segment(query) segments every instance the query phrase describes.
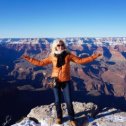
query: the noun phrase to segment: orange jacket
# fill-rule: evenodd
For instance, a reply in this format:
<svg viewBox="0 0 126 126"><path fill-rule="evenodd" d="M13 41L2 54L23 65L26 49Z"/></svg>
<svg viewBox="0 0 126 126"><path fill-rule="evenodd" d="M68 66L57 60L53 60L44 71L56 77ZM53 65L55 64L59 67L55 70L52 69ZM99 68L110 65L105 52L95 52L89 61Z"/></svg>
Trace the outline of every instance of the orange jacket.
<svg viewBox="0 0 126 126"><path fill-rule="evenodd" d="M38 66L42 66L47 65L52 63L53 65L52 73L52 77L57 77L60 82L69 81L70 79L70 61L80 64L85 64L91 62L98 57L97 55L93 55L85 58L81 58L74 55L74 54L71 53L69 54L65 57L65 63L62 67L58 67L56 66L57 62L57 57L56 57L52 55L48 56L48 57L41 60L33 59L35 58L30 58L30 57L26 59L28 61L34 65Z"/></svg>

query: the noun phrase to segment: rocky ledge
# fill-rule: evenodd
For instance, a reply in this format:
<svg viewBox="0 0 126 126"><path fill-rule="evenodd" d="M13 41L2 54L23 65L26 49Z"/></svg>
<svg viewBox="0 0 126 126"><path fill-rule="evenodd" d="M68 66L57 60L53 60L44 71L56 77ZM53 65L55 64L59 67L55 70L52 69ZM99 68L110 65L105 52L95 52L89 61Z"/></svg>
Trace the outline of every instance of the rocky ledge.
<svg viewBox="0 0 126 126"><path fill-rule="evenodd" d="M118 110L114 108L104 108L104 109L99 111L98 106L93 103L87 103L73 102L74 109L75 113L75 117L78 123L78 126L88 126L86 125L93 126L126 126L126 112L122 112L121 110ZM57 126L59 125L55 124L56 114L55 107L54 103L53 103L49 105L37 106L37 107L32 109L28 115L21 121L11 126ZM69 123L68 115L65 103L62 103L63 117L63 124L60 126L70 126Z"/></svg>

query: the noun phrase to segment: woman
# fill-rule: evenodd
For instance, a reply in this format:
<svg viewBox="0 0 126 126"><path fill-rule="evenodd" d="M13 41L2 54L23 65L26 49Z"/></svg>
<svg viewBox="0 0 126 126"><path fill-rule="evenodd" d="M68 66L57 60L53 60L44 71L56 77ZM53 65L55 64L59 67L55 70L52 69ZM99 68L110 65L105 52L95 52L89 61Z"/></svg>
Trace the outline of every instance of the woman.
<svg viewBox="0 0 126 126"><path fill-rule="evenodd" d="M42 66L53 63L52 78L56 78L57 85L53 88L53 90L55 98L55 103L57 115L56 123L58 124L62 124L62 117L61 102L61 90L63 93L64 99L67 105L67 108L69 116L71 126L77 126L77 124L74 118L74 112L71 98L70 81L70 61L80 64L85 64L91 62L98 57L102 55L100 54L95 54L86 58L80 58L76 56L67 50L67 48L64 41L60 39L57 39L53 41L51 53L47 58L40 60L38 60L25 55L23 57L24 59L37 66Z"/></svg>

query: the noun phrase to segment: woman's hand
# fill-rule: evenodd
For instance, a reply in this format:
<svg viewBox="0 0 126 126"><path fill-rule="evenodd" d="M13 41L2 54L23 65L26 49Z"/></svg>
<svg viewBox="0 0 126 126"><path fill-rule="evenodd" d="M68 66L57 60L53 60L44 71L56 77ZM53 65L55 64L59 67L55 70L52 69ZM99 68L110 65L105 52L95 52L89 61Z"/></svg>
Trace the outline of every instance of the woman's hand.
<svg viewBox="0 0 126 126"><path fill-rule="evenodd" d="M103 55L100 53L96 53L92 55L93 59L95 59Z"/></svg>
<svg viewBox="0 0 126 126"><path fill-rule="evenodd" d="M24 56L20 57L26 60L29 60L30 58L30 57L26 55L22 55Z"/></svg>
<svg viewBox="0 0 126 126"><path fill-rule="evenodd" d="M101 53L98 53L94 54L98 57L103 55Z"/></svg>

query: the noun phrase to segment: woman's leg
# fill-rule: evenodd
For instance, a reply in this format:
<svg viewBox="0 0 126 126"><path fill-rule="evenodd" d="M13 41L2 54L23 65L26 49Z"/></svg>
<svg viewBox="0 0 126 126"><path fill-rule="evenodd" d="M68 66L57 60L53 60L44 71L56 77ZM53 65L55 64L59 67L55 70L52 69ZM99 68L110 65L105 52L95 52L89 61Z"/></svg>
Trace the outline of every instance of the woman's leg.
<svg viewBox="0 0 126 126"><path fill-rule="evenodd" d="M74 120L74 111L71 97L71 90L70 85L70 81L69 81L64 84L63 85L65 86L62 87L63 91L64 99L67 105L68 112L70 120Z"/></svg>
<svg viewBox="0 0 126 126"><path fill-rule="evenodd" d="M61 88L59 87L54 87L53 90L54 95L55 99L55 103L57 115L57 118L61 118L62 120L62 115L61 102Z"/></svg>

